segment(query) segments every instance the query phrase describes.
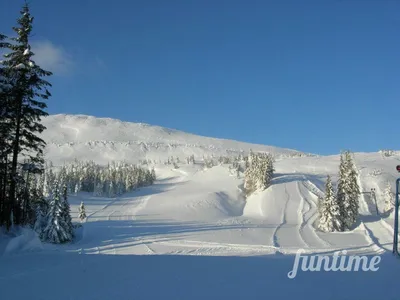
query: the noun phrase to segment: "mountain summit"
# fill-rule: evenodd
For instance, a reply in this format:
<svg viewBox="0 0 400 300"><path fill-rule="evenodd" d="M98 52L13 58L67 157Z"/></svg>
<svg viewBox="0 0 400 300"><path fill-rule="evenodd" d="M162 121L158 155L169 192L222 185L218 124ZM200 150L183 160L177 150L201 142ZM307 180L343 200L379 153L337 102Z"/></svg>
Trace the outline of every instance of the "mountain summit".
<svg viewBox="0 0 400 300"><path fill-rule="evenodd" d="M307 154L294 150L270 146L247 143L238 141L200 136L177 130L142 123L124 122L116 119L95 117L86 115L79 115L57 114L43 118L42 123L48 128L42 133L42 137L47 143L45 155L56 164L70 161L76 158L80 160L93 160L99 163L107 163L113 160L123 160L134 163L141 159L147 159L162 160L172 156L184 159L191 155L199 158L213 156L224 156L237 155L242 152L246 153L250 150L268 152L278 156L302 156Z"/></svg>

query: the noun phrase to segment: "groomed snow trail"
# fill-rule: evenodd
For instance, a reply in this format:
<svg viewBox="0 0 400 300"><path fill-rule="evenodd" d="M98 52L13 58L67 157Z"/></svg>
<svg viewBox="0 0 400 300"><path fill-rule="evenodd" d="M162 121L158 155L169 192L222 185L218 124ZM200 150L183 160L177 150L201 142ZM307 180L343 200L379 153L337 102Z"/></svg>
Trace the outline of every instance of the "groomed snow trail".
<svg viewBox="0 0 400 300"><path fill-rule="evenodd" d="M126 235L134 226L134 221L138 219L139 212L144 209L151 196L127 196L125 197L121 197L114 200L104 207L93 213L85 224L82 239L77 243L80 247L80 250L85 253L110 254L118 254L116 244L121 244L121 242L125 242L125 236L121 235L122 230Z"/></svg>
<svg viewBox="0 0 400 300"><path fill-rule="evenodd" d="M304 248L308 246L307 242L304 240L300 231L301 229L301 220L299 223L299 213L303 208L302 206L304 201L300 195L297 190L297 184L294 180L293 182L279 184L280 188L284 190L283 192L279 192L279 187L275 190L279 195L284 194L285 200L285 204L284 209L282 215L282 222L277 228L274 235L275 246L279 248L292 248L296 247L300 248Z"/></svg>
<svg viewBox="0 0 400 300"><path fill-rule="evenodd" d="M311 199L313 195L309 190L307 185L303 182L298 182L297 184L298 192L306 205L307 209L303 214L303 223L300 232L310 248L328 248L332 246L332 245L320 237L316 231L314 227L314 223L318 217L317 208L317 204Z"/></svg>

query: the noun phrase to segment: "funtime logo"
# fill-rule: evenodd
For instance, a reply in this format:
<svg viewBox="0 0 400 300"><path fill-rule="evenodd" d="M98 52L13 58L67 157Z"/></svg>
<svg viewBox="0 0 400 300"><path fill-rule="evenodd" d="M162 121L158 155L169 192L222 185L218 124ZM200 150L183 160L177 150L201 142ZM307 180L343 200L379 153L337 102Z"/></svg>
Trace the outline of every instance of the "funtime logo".
<svg viewBox="0 0 400 300"><path fill-rule="evenodd" d="M299 249L296 254L294 265L292 270L288 274L288 278L292 279L295 278L298 272L300 263L301 262L300 270L305 272L308 271L314 272L315 271L341 271L345 272L354 271L359 271L361 266L361 271L376 271L380 268L376 266L381 262L381 256L374 256L366 257L368 256L347 255L347 250L338 251L334 252L334 255L300 255L305 252L303 249Z"/></svg>

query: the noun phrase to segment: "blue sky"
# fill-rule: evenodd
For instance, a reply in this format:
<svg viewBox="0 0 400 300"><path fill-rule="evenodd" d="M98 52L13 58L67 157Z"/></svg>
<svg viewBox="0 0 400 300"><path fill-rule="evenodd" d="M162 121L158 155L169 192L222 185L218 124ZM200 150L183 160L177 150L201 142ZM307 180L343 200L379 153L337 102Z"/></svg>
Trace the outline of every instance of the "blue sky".
<svg viewBox="0 0 400 300"><path fill-rule="evenodd" d="M400 2L393 0L279 0L274 1L236 0L176 0L122 1L69 0L65 1L31 0L31 9L35 19L33 40L39 62L55 73L51 79L53 96L48 103L50 114L60 113L85 114L164 126L198 134L290 148L320 154L334 154L343 149L368 152L386 148L399 149L399 141L393 136L399 123L400 84ZM0 4L0 31L9 35L23 1L3 0Z"/></svg>

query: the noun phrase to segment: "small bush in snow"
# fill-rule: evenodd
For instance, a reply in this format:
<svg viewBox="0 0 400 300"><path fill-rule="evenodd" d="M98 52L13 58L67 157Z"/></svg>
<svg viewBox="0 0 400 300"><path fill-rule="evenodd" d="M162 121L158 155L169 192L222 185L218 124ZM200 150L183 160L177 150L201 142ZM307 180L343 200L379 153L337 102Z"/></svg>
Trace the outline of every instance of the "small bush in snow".
<svg viewBox="0 0 400 300"><path fill-rule="evenodd" d="M390 182L387 182L387 184L384 193L384 198L385 212L390 211L393 207L395 203L395 193L392 192L392 188Z"/></svg>
<svg viewBox="0 0 400 300"><path fill-rule="evenodd" d="M381 154L383 158L393 156L395 155L395 151L394 150L384 149L379 151Z"/></svg>
<svg viewBox="0 0 400 300"><path fill-rule="evenodd" d="M79 213L79 219L82 221L86 219L87 217L85 210L85 207L83 201L82 201L80 205L78 213Z"/></svg>
<svg viewBox="0 0 400 300"><path fill-rule="evenodd" d="M373 177L376 177L382 174L383 170L384 169L375 169L370 172L368 174Z"/></svg>

